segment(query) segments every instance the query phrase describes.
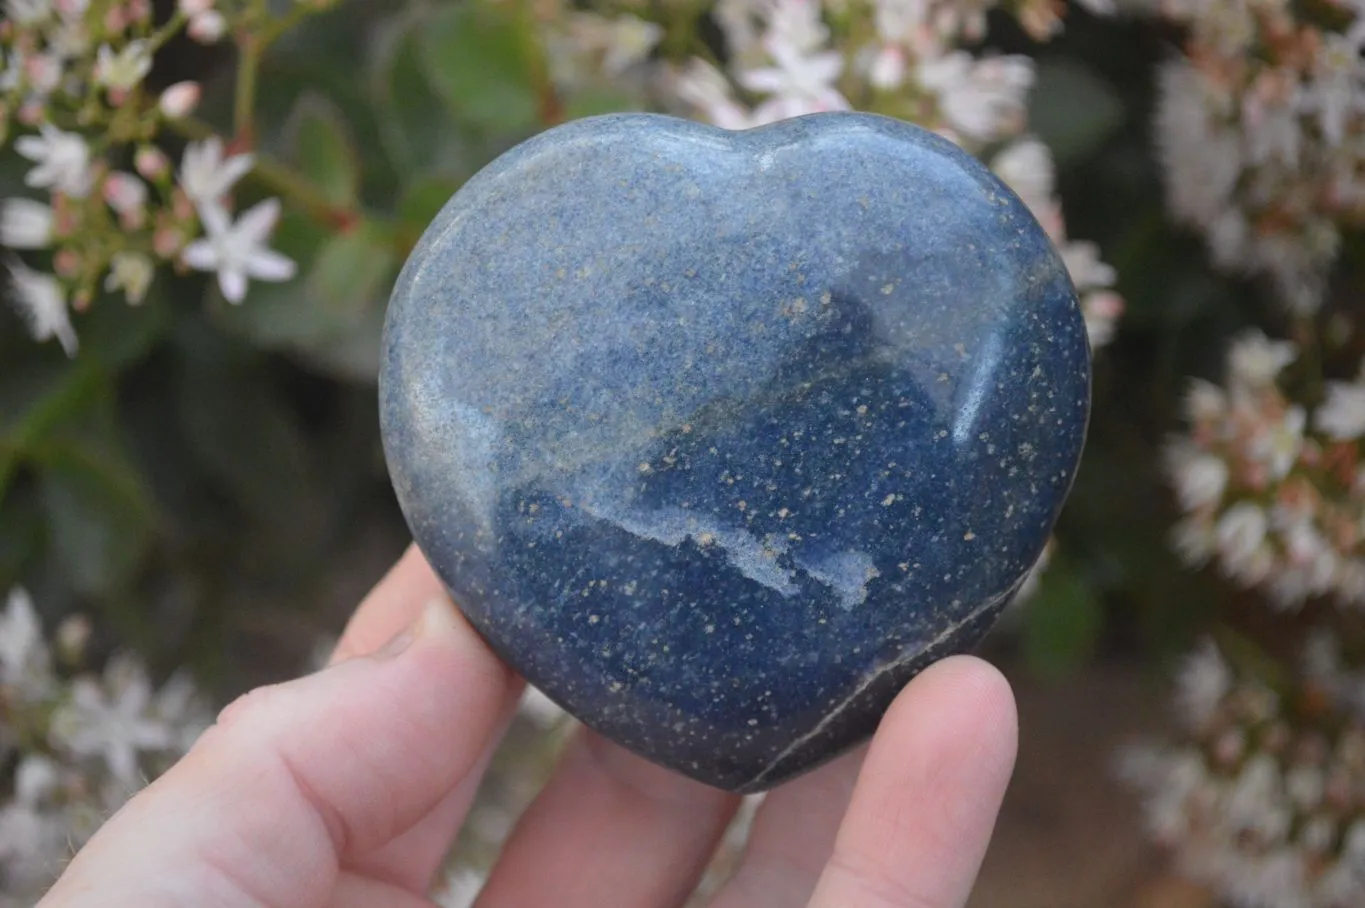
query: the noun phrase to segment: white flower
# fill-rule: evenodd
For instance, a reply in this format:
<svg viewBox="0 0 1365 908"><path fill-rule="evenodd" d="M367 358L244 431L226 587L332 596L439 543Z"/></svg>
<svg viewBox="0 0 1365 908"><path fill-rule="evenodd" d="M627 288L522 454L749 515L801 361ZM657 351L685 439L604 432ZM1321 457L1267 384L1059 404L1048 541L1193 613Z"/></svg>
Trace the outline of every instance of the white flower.
<svg viewBox="0 0 1365 908"><path fill-rule="evenodd" d="M140 252L120 251L111 256L110 271L104 283L105 290L110 292L123 291L129 304L136 305L143 301L154 277L154 265L148 257Z"/></svg>
<svg viewBox="0 0 1365 908"><path fill-rule="evenodd" d="M1303 446L1303 434L1307 421L1306 412L1303 407L1295 405L1288 408L1280 419L1262 424L1248 441L1245 454L1250 461L1267 465L1270 479L1277 480L1283 479L1293 467Z"/></svg>
<svg viewBox="0 0 1365 908"><path fill-rule="evenodd" d="M1215 528L1216 541L1225 566L1232 576L1247 583L1259 582L1270 568L1263 556L1263 546L1268 528L1268 522L1266 512L1254 503L1243 501L1234 505L1226 511L1218 521Z"/></svg>
<svg viewBox="0 0 1365 908"><path fill-rule="evenodd" d="M50 206L30 199L16 198L0 201L0 245L15 249L41 249L51 244L53 232L53 213Z"/></svg>
<svg viewBox="0 0 1365 908"><path fill-rule="evenodd" d="M56 763L47 757L35 754L29 754L22 759L14 773L14 798L18 803L34 807L50 796L60 783L60 772Z"/></svg>
<svg viewBox="0 0 1365 908"><path fill-rule="evenodd" d="M698 109L710 123L725 129L737 130L748 128L753 125L751 114L734 100L729 83L723 74L710 64L700 59L693 58L674 81L674 90L680 99Z"/></svg>
<svg viewBox="0 0 1365 908"><path fill-rule="evenodd" d="M1168 205L1177 217L1203 227L1210 225L1230 206L1232 196L1243 170L1243 150L1240 132L1227 125L1226 112L1220 109L1220 101L1206 77L1187 61L1177 60L1163 65L1158 74L1159 95L1155 123L1156 144L1165 173Z"/></svg>
<svg viewBox="0 0 1365 908"><path fill-rule="evenodd" d="M1177 523L1171 533L1171 542L1177 553L1187 564L1198 567L1206 563L1215 553L1217 546L1217 537L1215 529L1208 521L1190 518Z"/></svg>
<svg viewBox="0 0 1365 908"><path fill-rule="evenodd" d="M1240 384L1255 388L1272 385L1281 371L1298 357L1294 343L1286 341L1271 341L1259 330L1252 329L1240 335L1233 341L1228 354L1229 382L1235 384Z"/></svg>
<svg viewBox="0 0 1365 908"><path fill-rule="evenodd" d="M1081 300L1082 313L1092 349L1098 349L1111 341L1117 330L1117 322L1124 312L1125 306L1122 296L1110 291L1102 290L1085 294Z"/></svg>
<svg viewBox="0 0 1365 908"><path fill-rule="evenodd" d="M899 88L904 82L906 74L907 55L904 49L895 44L887 44L880 47L870 58L866 66L869 84L880 91L889 91Z"/></svg>
<svg viewBox="0 0 1365 908"><path fill-rule="evenodd" d="M187 29L187 34L194 40L203 44L213 44L220 40L226 31L227 23L223 15L215 10L210 10L193 15L190 20Z"/></svg>
<svg viewBox="0 0 1365 908"><path fill-rule="evenodd" d="M821 19L822 7L818 0L772 0L768 10L765 44L770 41L787 46L800 56L827 46L830 32Z"/></svg>
<svg viewBox="0 0 1365 908"><path fill-rule="evenodd" d="M1328 143L1333 146L1340 145L1345 137L1348 118L1362 107L1362 91L1365 87L1365 72L1361 67L1360 48L1344 36L1330 33L1325 35L1319 47L1316 62L1316 78L1308 91L1307 106L1317 110L1322 130Z"/></svg>
<svg viewBox="0 0 1365 908"><path fill-rule="evenodd" d="M173 119L179 119L189 115L198 104L202 93L201 88L197 82L191 81L181 81L170 86L163 91L158 102L159 108L164 115Z"/></svg>
<svg viewBox="0 0 1365 908"><path fill-rule="evenodd" d="M1185 658L1177 679L1177 703L1187 723L1196 728L1203 726L1211 718L1219 705L1232 688L1234 679L1230 669L1211 640L1205 640L1199 647Z"/></svg>
<svg viewBox="0 0 1365 908"><path fill-rule="evenodd" d="M212 206L254 167L254 156L250 154L237 154L225 159L222 140L216 135L199 142L191 143L186 147L178 177L180 185L190 199L198 206Z"/></svg>
<svg viewBox="0 0 1365 908"><path fill-rule="evenodd" d="M1335 440L1352 440L1365 435L1365 384L1336 382L1327 382L1327 398L1314 415L1314 424L1317 429Z"/></svg>
<svg viewBox="0 0 1365 908"><path fill-rule="evenodd" d="M727 47L735 59L740 60L749 58L759 46L761 26L760 17L761 9L751 0L717 0L712 9L712 15L723 33Z"/></svg>
<svg viewBox="0 0 1365 908"><path fill-rule="evenodd" d="M1217 421L1224 418L1228 410L1228 397L1221 387L1202 379L1192 379L1189 384L1183 403L1183 411L1187 419L1196 423Z"/></svg>
<svg viewBox="0 0 1365 908"><path fill-rule="evenodd" d="M213 720L190 674L184 670L172 675L162 686L155 696L152 706L152 713L170 726L174 740L172 745L177 753L187 752L204 731L210 727Z"/></svg>
<svg viewBox="0 0 1365 908"><path fill-rule="evenodd" d="M59 814L15 801L0 808L0 866L5 872L5 891L21 893L32 892L35 897L48 887L61 870L54 859L59 855L65 856L66 826Z"/></svg>
<svg viewBox="0 0 1365 908"><path fill-rule="evenodd" d="M180 12L188 17L192 17L204 13L214 8L214 0L178 0L177 6Z"/></svg>
<svg viewBox="0 0 1365 908"><path fill-rule="evenodd" d="M1227 464L1221 458L1201 452L1195 447L1182 439L1169 446L1166 451L1168 467L1174 481L1178 499L1183 510L1194 511L1206 506L1217 504L1222 498L1229 475Z"/></svg>
<svg viewBox="0 0 1365 908"><path fill-rule="evenodd" d="M926 27L925 18L929 11L929 7L925 0L874 0L874 22L879 37L887 44L911 45L918 35L932 31ZM915 47L916 52L923 52L925 48Z"/></svg>
<svg viewBox="0 0 1365 908"><path fill-rule="evenodd" d="M10 591L4 611L0 615L0 684L29 687L32 681L46 676L50 661L50 657L42 632L42 628L30 596L21 588L15 588Z"/></svg>
<svg viewBox="0 0 1365 908"><path fill-rule="evenodd" d="M772 96L754 109L754 123L763 124L815 112L848 109L849 105L833 84L843 69L843 59L837 52L829 51L807 56L793 44L770 37L763 42L776 66L741 71L737 75L738 82L747 90Z"/></svg>
<svg viewBox="0 0 1365 908"><path fill-rule="evenodd" d="M1230 797L1224 806L1222 819L1232 830L1255 834L1263 841L1278 841L1287 831L1292 818L1284 804L1283 779L1278 765L1272 756L1259 752L1249 758L1235 782Z"/></svg>
<svg viewBox="0 0 1365 908"><path fill-rule="evenodd" d="M64 16L59 25L48 33L48 49L66 62L87 56L91 43L90 32L83 19ZM81 90L78 83L75 88L67 87L68 94L77 94Z"/></svg>
<svg viewBox="0 0 1365 908"><path fill-rule="evenodd" d="M10 259L7 263L13 285L15 305L28 323L32 335L39 343L55 337L69 356L74 356L78 347L77 338L70 322L65 296L60 284L53 276L33 271L16 259Z"/></svg>
<svg viewBox="0 0 1365 908"><path fill-rule="evenodd" d="M150 712L152 692L144 668L129 656L119 655L111 659L101 684L88 676L71 682L71 701L62 705L53 715L50 732L54 745L78 757L102 757L114 779L124 786L138 786L143 782L138 757L145 752L163 751L173 744L173 736L167 724Z"/></svg>
<svg viewBox="0 0 1365 908"><path fill-rule="evenodd" d="M655 23L646 21L629 14L623 14L612 20L610 34L602 64L603 72L610 76L618 76L635 64L645 59L665 33L663 27Z"/></svg>
<svg viewBox="0 0 1365 908"><path fill-rule="evenodd" d="M1054 167L1050 151L1043 142L1032 136L1025 136L1011 142L993 158L991 168L1035 212L1041 207L1050 204L1054 190Z"/></svg>
<svg viewBox="0 0 1365 908"><path fill-rule="evenodd" d="M938 58L920 61L918 76L923 86L937 94L942 115L953 130L976 142L986 143L1000 140L1017 132L1025 122L1025 100L1034 78L1032 61L1022 56L1000 56L978 59L963 51L955 51Z"/></svg>
<svg viewBox="0 0 1365 908"><path fill-rule="evenodd" d="M26 135L15 140L14 147L19 154L38 164L26 175L26 185L36 188L52 188L75 198L83 198L88 194L91 183L89 147L81 136L60 130L48 123L40 125L40 136Z"/></svg>
<svg viewBox="0 0 1365 908"><path fill-rule="evenodd" d="M128 90L140 84L152 67L152 59L148 43L144 40L131 41L116 53L109 44L102 44L98 50L94 74L95 83L114 90Z"/></svg>
<svg viewBox="0 0 1365 908"><path fill-rule="evenodd" d="M267 248L265 244L280 215L280 201L270 198L243 213L236 223L232 223L226 211L212 204L200 208L207 236L190 244L183 253L184 262L197 270L217 272L220 286L226 299L233 303L239 303L244 299L249 278L268 281L284 281L292 278L296 270L295 262L283 255Z"/></svg>
<svg viewBox="0 0 1365 908"><path fill-rule="evenodd" d="M1116 278L1115 269L1099 260L1099 248L1095 243L1087 241L1070 241L1061 248L1061 255L1074 284L1081 290L1111 286Z"/></svg>
<svg viewBox="0 0 1365 908"><path fill-rule="evenodd" d="M5 17L22 27L29 27L40 24L51 16L52 10L49 0L5 0L4 7Z"/></svg>

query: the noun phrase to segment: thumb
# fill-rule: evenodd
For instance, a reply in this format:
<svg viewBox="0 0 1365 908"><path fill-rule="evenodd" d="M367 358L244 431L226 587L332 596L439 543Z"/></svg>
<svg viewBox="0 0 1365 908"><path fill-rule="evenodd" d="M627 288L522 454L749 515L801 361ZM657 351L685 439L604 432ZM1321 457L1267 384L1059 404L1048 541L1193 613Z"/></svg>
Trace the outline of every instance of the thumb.
<svg viewBox="0 0 1365 908"><path fill-rule="evenodd" d="M415 825L472 773L515 700L515 680L444 598L429 605L413 625L372 655L352 659L298 680L253 691L229 706L187 756L117 813L80 852L40 906L46 908L197 906L292 907L327 905L347 863L370 854Z"/></svg>

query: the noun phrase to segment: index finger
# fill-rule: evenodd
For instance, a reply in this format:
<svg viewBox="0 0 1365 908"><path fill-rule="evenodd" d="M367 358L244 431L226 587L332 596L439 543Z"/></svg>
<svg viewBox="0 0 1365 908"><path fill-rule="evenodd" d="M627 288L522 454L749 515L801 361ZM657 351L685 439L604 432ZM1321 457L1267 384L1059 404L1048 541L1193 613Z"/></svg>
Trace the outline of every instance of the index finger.
<svg viewBox="0 0 1365 908"><path fill-rule="evenodd" d="M434 598L447 596L447 592L419 549L413 544L365 598L349 620L329 660L328 665L359 655L371 653L414 622L427 603Z"/></svg>

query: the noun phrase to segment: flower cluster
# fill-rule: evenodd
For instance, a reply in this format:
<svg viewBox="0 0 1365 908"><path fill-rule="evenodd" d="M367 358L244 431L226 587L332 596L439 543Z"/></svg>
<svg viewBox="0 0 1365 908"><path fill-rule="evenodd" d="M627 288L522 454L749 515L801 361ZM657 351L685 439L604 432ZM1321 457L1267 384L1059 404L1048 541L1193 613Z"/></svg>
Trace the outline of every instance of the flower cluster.
<svg viewBox="0 0 1365 908"><path fill-rule="evenodd" d="M1343 908L1359 904L1365 886L1365 676L1344 669L1334 638L1321 634L1309 640L1289 690L1278 693L1248 673L1236 671L1211 642L1189 656L1178 678L1177 701L1188 734L1179 743L1134 745L1121 755L1119 773L1142 795L1146 826L1154 839L1173 852L1185 873L1213 886L1225 902L1237 908Z"/></svg>
<svg viewBox="0 0 1365 908"><path fill-rule="evenodd" d="M1055 195L1055 175L1050 152L1036 137L1026 136L1015 140L998 152L991 160L992 169L1017 193L1035 215L1059 251L1080 296L1081 307L1092 349L1100 349L1112 339L1124 309L1123 298L1112 289L1116 279L1115 269L1099 259L1099 249L1093 242L1068 239L1060 202Z"/></svg>
<svg viewBox="0 0 1365 908"><path fill-rule="evenodd" d="M1184 403L1190 431L1171 440L1166 451L1166 463L1185 517L1175 528L1174 542L1183 559L1195 566L1214 558L1225 574L1245 587L1263 587L1280 607L1295 608L1311 597L1329 595L1344 605L1365 605L1365 475L1359 465L1359 440L1365 433L1365 380L1327 383L1326 400L1312 412L1287 397L1276 378L1298 356L1295 345L1251 331L1236 339L1229 352L1226 388L1196 379Z"/></svg>
<svg viewBox="0 0 1365 908"><path fill-rule="evenodd" d="M1169 207L1176 216L1203 232L1219 267L1270 278L1286 307L1303 314L1321 306L1327 270L1337 255L1342 227L1359 225L1365 215L1365 21L1360 4L1348 2L1297 5L1275 0L1162 0L1160 12L1189 30L1186 53L1162 67L1156 128L1159 150L1168 179Z"/></svg>
<svg viewBox="0 0 1365 908"><path fill-rule="evenodd" d="M15 589L0 614L0 768L0 870L0 906L31 904L61 871L73 851L86 841L106 818L155 775L181 756L212 719L187 676L177 675L155 690L142 664L128 654L111 657L101 676L78 673L90 625L77 618L63 622L49 643L29 596Z"/></svg>
<svg viewBox="0 0 1365 908"><path fill-rule="evenodd" d="M1111 288L1116 277L1092 243L1069 241L1054 190L1053 164L1046 146L1027 133L1027 98L1034 81L1033 61L1020 55L973 55L959 45L984 38L990 0L967 3L940 0L779 0L718 0L712 12L723 33L727 62L724 68L699 55L680 65L660 64L653 83L662 85L665 106L690 112L723 129L744 129L814 112L858 109L901 118L935 131L979 156L991 155L992 166L1029 206L1060 250L1080 293L1093 347L1100 347L1111 338L1124 304ZM582 80L586 61L619 81L644 68L651 49L666 38L665 26L625 13L613 18L575 11L549 30L548 44L558 82L570 84ZM1059 30L1061 5L1047 0L1025 0L1014 8L1022 24L1036 39L1045 39ZM1109 5L1091 1L1094 11L1106 12Z"/></svg>
<svg viewBox="0 0 1365 908"><path fill-rule="evenodd" d="M145 85L156 49L183 29L202 43L220 39L226 21L210 0L184 0L166 24L155 25L149 0L6 0L6 18L0 28L0 144L14 131L13 149L30 163L24 182L46 198L16 198L0 201L0 246L23 251L51 250L51 272L35 270L11 253L7 260L15 302L37 340L55 339L73 356L78 345L69 310L89 307L98 292L121 293L131 305L142 302L160 264L216 272L225 298L240 303L249 279L286 280L294 274L294 263L263 245L279 216L279 203L270 199L232 220L227 193L253 166L250 154L228 155L217 137L190 144L178 173L155 141L165 126L184 130L202 92L196 83L182 81L154 94ZM117 169L115 161L132 161L132 170Z"/></svg>

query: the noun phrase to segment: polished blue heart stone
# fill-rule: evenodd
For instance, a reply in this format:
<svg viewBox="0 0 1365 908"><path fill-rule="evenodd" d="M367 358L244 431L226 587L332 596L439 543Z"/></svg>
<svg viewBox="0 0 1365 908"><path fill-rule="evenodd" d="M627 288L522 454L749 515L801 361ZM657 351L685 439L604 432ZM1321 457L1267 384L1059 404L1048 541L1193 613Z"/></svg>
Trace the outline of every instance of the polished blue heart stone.
<svg viewBox="0 0 1365 908"><path fill-rule="evenodd" d="M650 759L717 787L762 791L822 762L869 735L895 694L926 664L978 642L1042 550L1078 467L1088 417L1090 361L1084 325L1063 262L1025 206L981 165L946 141L899 121L861 114L822 114L737 133L652 114L591 118L553 129L511 150L469 181L437 217L403 269L388 311L380 385L382 429L394 487L415 539L472 623L510 664L588 725Z"/></svg>

